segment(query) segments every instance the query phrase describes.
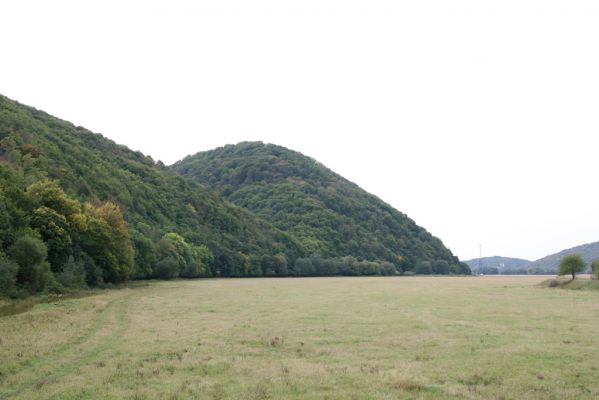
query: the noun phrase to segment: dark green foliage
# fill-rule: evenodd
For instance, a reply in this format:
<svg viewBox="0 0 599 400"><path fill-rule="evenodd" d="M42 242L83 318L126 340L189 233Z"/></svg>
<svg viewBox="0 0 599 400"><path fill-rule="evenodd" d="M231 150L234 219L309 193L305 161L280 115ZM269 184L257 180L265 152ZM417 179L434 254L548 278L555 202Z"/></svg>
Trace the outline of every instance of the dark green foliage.
<svg viewBox="0 0 599 400"><path fill-rule="evenodd" d="M4 293L11 296L15 293L17 281L18 265L13 261L0 257L0 293Z"/></svg>
<svg viewBox="0 0 599 400"><path fill-rule="evenodd" d="M599 258L593 261L591 265L592 273L595 277L599 279Z"/></svg>
<svg viewBox="0 0 599 400"><path fill-rule="evenodd" d="M48 259L53 267L53 272L60 272L59 270L66 262L72 254L73 244L69 232L70 228L65 216L60 214L49 208L43 206L34 210L30 220L31 227L37 230L41 235L48 248Z"/></svg>
<svg viewBox="0 0 599 400"><path fill-rule="evenodd" d="M57 280L63 287L68 288L74 288L81 289L87 287L86 280L86 272L84 262L85 261L81 260L75 261L73 257L70 257L67 262L64 266L62 271L57 276Z"/></svg>
<svg viewBox="0 0 599 400"><path fill-rule="evenodd" d="M19 236L8 250L8 255L20 265L21 269L29 268L34 265L45 261L47 256L47 248L42 240L29 234L23 234Z"/></svg>
<svg viewBox="0 0 599 400"><path fill-rule="evenodd" d="M243 276L248 273L246 262L251 257L284 255L286 259L293 260L305 254L302 247L296 240L246 211L220 199L217 195L138 152L134 152L99 135L0 96L0 237L0 250L12 246L20 229L30 228L42 239L48 250L48 260L54 273L60 274L70 257L84 265L87 284L91 286L112 282L120 282L130 277L145 278L159 275L153 271L160 260L158 256L158 243L167 232L177 232L193 249L192 254L185 254L186 260L195 260L181 264L180 275L188 277L217 275L228 276ZM118 216L121 212L126 224L122 223Z"/></svg>
<svg viewBox="0 0 599 400"><path fill-rule="evenodd" d="M349 276L372 275L380 275L385 276L396 275L398 272L395 266L388 262L382 261L361 261L351 256L342 257L338 258L324 259L315 254L307 258L302 258L297 260L293 269L292 274L298 276L327 276L340 275Z"/></svg>
<svg viewBox="0 0 599 400"><path fill-rule="evenodd" d="M85 280L87 285L93 287L100 287L104 286L103 272L101 268L97 265L92 257L82 251L78 256L77 262L80 262L83 267L85 271Z"/></svg>
<svg viewBox="0 0 599 400"><path fill-rule="evenodd" d="M145 235L134 229L131 233L131 238L135 249L134 262L134 271L132 277L140 279L153 276L153 271L152 269L156 264L158 260L158 255L155 243Z"/></svg>
<svg viewBox="0 0 599 400"><path fill-rule="evenodd" d="M571 254L563 257L560 263L559 268L559 275L571 274L573 280L575 278L575 274L583 271L586 265L582 258L580 254Z"/></svg>
<svg viewBox="0 0 599 400"><path fill-rule="evenodd" d="M177 234L172 232L165 235L160 241L158 245L158 260L155 276L159 278L166 279L174 278L180 276L186 278L194 278L208 275L208 265L212 260L212 254L206 246L195 246L186 242L184 238Z"/></svg>
<svg viewBox="0 0 599 400"><path fill-rule="evenodd" d="M160 260L156 265L154 269L154 277L161 279L170 279L175 278L179 276L180 268L179 261L173 256L168 256Z"/></svg>
<svg viewBox="0 0 599 400"><path fill-rule="evenodd" d="M25 234L17 238L15 242L8 250L8 256L18 264L17 282L23 285L29 285L35 291L43 289L45 285L45 272L46 266L47 248L43 241L35 237Z"/></svg>
<svg viewBox="0 0 599 400"><path fill-rule="evenodd" d="M432 270L434 274L438 274L442 275L449 274L450 272L450 267L449 263L445 260L435 260L432 264Z"/></svg>
<svg viewBox="0 0 599 400"><path fill-rule="evenodd" d="M451 274L466 275L471 275L472 273L471 269L470 269L469 265L463 262L458 262L460 263L450 265L449 268Z"/></svg>
<svg viewBox="0 0 599 400"><path fill-rule="evenodd" d="M68 197L54 181L40 180L24 188L26 179L19 179L17 174L8 166L0 165L0 197L4 200L1 214L4 221L1 231L0 253L6 252L6 256L18 265L16 284L18 290L23 289L24 294L47 290L60 291L62 282L69 287L84 287L86 282L91 285L100 285L104 282L118 282L127 278L132 264L132 248L125 223L118 207L110 202L94 206L87 203L84 208L75 200ZM12 294L7 283L1 293Z"/></svg>
<svg viewBox="0 0 599 400"><path fill-rule="evenodd" d="M143 155L86 130L0 96L0 259L3 263L0 275L1 293L53 290L118 283L129 279L219 276L356 275L392 275L412 270L419 261L430 262L435 273L470 273L439 241L404 215L310 159L280 147L249 144L224 148L178 165L178 170L193 160L190 170L201 182L205 181L198 172L206 163L208 183L238 205L233 205L202 185Z"/></svg>
<svg viewBox="0 0 599 400"><path fill-rule="evenodd" d="M425 275L429 275L433 273L432 264L430 261L421 261L416 264L415 271L416 274Z"/></svg>
<svg viewBox="0 0 599 400"><path fill-rule="evenodd" d="M177 171L215 189L232 202L251 211L255 214L296 237L307 251L328 259L350 255L368 260L383 260L392 264L401 271L413 270L419 261L442 262L437 265L439 273L451 273L451 265L460 265L458 261L442 243L402 213L308 157L282 147L255 142L230 145L188 157L173 166ZM264 274L277 273L272 267L262 266ZM465 272L470 270L461 266L452 270Z"/></svg>

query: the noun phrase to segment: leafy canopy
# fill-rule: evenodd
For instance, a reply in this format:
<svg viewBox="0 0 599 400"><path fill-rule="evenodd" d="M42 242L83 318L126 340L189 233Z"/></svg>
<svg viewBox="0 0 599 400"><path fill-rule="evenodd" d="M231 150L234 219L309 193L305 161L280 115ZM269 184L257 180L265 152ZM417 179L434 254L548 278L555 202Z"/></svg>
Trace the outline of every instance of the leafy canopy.
<svg viewBox="0 0 599 400"><path fill-rule="evenodd" d="M571 274L573 280L575 278L575 274L583 271L586 265L582 258L579 254L571 254L563 257L560 263L559 268L559 275Z"/></svg>
<svg viewBox="0 0 599 400"><path fill-rule="evenodd" d="M413 271L419 262L431 262L431 273L470 273L469 268L461 263L439 240L402 213L310 158L283 147L255 142L247 142L234 145L228 145L211 151L198 153L175 164L174 169L191 178L218 191L229 200L268 221L280 229L296 237L308 253L327 258L336 258L350 256L372 261L384 261L392 264L400 271Z"/></svg>

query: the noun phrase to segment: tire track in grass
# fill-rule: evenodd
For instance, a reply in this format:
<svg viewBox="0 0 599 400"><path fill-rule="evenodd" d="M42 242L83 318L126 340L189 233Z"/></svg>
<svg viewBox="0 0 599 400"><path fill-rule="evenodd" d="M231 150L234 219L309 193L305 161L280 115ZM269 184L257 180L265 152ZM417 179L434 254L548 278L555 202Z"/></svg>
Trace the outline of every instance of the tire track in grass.
<svg viewBox="0 0 599 400"><path fill-rule="evenodd" d="M44 354L31 359L24 360L18 363L14 372L12 375L16 375L18 373L36 366L43 362L49 358L55 358L59 354L63 353L77 345L80 345L84 343L95 336L105 325L106 316L107 312L116 300L115 298L105 304L102 308L96 311L97 313L96 317L93 321L92 327L79 336L74 337L72 341L61 344L50 350Z"/></svg>
<svg viewBox="0 0 599 400"><path fill-rule="evenodd" d="M110 301L104 309L101 316L97 319L92 330L82 338L78 338L75 342L62 345L60 350L53 351L50 355L42 357L33 366L29 365L18 372L34 368L39 370L34 373L35 377L42 375L43 378L20 382L17 386L5 392L0 394L0 400L12 398L30 391L39 390L46 384L55 384L63 377L77 372L81 367L90 363L102 352L110 348L120 338L127 328L128 324L126 319L130 294ZM92 342L100 336L99 343L87 351L64 358L64 353L72 349L75 353L79 347L85 348L85 343ZM109 334L102 338L101 331L110 324L109 317L114 317L115 326ZM44 369L55 365L58 367L47 373ZM114 313L109 312L114 309Z"/></svg>

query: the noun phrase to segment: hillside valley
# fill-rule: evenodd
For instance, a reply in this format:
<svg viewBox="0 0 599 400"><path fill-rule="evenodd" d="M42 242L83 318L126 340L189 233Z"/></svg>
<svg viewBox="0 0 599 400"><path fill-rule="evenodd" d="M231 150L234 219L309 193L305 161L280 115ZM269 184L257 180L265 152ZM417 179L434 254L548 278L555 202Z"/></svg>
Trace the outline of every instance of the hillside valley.
<svg viewBox="0 0 599 400"><path fill-rule="evenodd" d="M0 291L11 296L46 290L60 291L67 287L101 286L130 279L231 276L391 275L406 273L470 274L469 268L460 262L443 243L402 213L308 157L278 146L250 143L228 146L187 158L169 167L140 152L131 150L102 136L0 95Z"/></svg>

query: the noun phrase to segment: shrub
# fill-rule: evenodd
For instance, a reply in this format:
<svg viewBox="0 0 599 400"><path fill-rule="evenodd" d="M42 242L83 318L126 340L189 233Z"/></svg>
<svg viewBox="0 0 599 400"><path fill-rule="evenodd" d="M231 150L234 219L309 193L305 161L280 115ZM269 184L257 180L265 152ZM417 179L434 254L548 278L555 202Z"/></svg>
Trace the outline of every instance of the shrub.
<svg viewBox="0 0 599 400"><path fill-rule="evenodd" d="M58 274L57 279L60 284L66 288L86 288L86 273L84 263L80 260L76 262L71 256L63 268L62 272Z"/></svg>
<svg viewBox="0 0 599 400"><path fill-rule="evenodd" d="M416 264L415 273L418 274L425 274L427 275L432 274L432 267L431 262L427 261L421 261Z"/></svg>
<svg viewBox="0 0 599 400"><path fill-rule="evenodd" d="M594 277L599 279L599 258L593 261L591 265L592 270L592 274Z"/></svg>
<svg viewBox="0 0 599 400"><path fill-rule="evenodd" d="M34 291L43 290L48 279L46 271L46 266L50 274L49 265L45 262L47 255L47 248L41 240L35 237L28 235L21 235L9 249L9 256L18 264L17 281L20 284L28 287Z"/></svg>
<svg viewBox="0 0 599 400"><path fill-rule="evenodd" d="M18 269L18 265L14 262L9 260L0 260L0 294L10 296L15 292L16 286Z"/></svg>
<svg viewBox="0 0 599 400"><path fill-rule="evenodd" d="M157 262L154 272L154 277L161 279L170 279L175 278L179 276L179 264L178 260L171 256L169 256Z"/></svg>

